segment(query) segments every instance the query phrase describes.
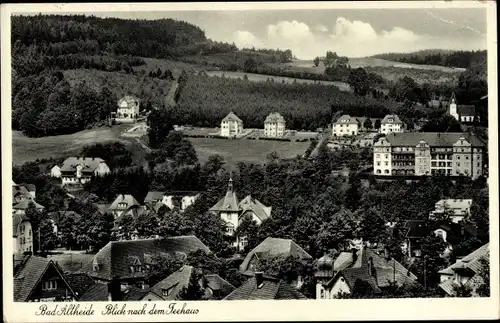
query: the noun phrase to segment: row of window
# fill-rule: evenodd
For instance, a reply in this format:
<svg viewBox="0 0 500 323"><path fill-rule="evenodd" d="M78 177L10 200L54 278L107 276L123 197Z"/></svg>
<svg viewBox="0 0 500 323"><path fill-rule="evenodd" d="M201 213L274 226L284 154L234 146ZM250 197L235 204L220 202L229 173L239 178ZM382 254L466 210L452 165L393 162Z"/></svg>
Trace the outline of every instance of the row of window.
<svg viewBox="0 0 500 323"><path fill-rule="evenodd" d="M21 237L20 240L20 244L22 245L26 244L27 239L25 238L27 237ZM30 229L30 233L31 235L31 231Z"/></svg>
<svg viewBox="0 0 500 323"><path fill-rule="evenodd" d="M57 281L55 280L51 280L47 281L43 281L42 284L42 290L46 291L50 290L54 290L57 289Z"/></svg>

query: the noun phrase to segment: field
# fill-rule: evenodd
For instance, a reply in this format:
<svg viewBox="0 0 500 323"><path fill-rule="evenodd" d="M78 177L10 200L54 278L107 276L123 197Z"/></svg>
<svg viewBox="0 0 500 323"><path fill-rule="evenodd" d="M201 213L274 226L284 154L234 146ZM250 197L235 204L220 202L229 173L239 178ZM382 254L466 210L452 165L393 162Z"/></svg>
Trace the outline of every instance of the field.
<svg viewBox="0 0 500 323"><path fill-rule="evenodd" d="M444 83L457 82L459 74L465 70L461 68L454 68L432 65L423 65L395 62L387 60L375 58L350 58L349 63L352 68L356 68L360 67L364 68L368 71L379 75L389 81L394 81L402 77L407 76L411 77L418 83L423 83L427 82L435 84L440 83ZM314 67L312 60L298 60L291 63L286 64L286 70L299 72L299 71L319 74L323 74L325 69L321 62L318 67Z"/></svg>
<svg viewBox="0 0 500 323"><path fill-rule="evenodd" d="M243 79L244 75L247 75L248 80L254 82L264 82L271 78L274 82L281 83L292 84L295 82L303 84L313 84L332 85L338 87L342 91L350 91L350 87L349 84L343 82L321 81L310 80L306 79L302 79L287 77L276 76L272 76L261 74L238 72L214 71L207 72L207 76L215 76L220 77L223 75L228 78Z"/></svg>
<svg viewBox="0 0 500 323"><path fill-rule="evenodd" d="M127 145L133 154L133 160L138 161L142 160L145 154L145 150L141 147L137 141L132 138L120 138L120 133L131 127L131 125L118 125L114 126L82 131L73 134L35 138L31 138L24 136L20 131L12 131L12 156L14 165L18 165L28 161L34 161L37 159L67 157L79 153L84 146L97 143L101 143L109 141L120 141Z"/></svg>
<svg viewBox="0 0 500 323"><path fill-rule="evenodd" d="M188 138L194 147L201 163L207 162L209 156L216 154L221 155L224 159L228 167L235 167L238 162L248 162L261 164L264 163L268 154L275 151L280 158L292 158L298 155L302 155L309 146L310 142L293 142L242 139L238 140L234 140L210 138Z"/></svg>

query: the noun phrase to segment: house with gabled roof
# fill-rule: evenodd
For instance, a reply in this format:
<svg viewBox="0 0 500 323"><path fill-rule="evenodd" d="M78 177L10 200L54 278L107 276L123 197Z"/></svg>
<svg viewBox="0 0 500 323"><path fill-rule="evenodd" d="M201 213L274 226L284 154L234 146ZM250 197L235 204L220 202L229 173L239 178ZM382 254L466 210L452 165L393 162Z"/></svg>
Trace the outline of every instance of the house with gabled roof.
<svg viewBox="0 0 500 323"><path fill-rule="evenodd" d="M450 219L453 223L457 223L463 220L470 212L470 208L472 204L472 199L443 199L436 202L434 210L430 212L430 218L433 219L442 215L446 212L449 212Z"/></svg>
<svg viewBox="0 0 500 323"><path fill-rule="evenodd" d="M355 290L355 286L360 282L365 285L370 287L370 292L377 294L381 293L386 288L396 285L401 288L409 288L419 286L416 276L394 259L378 253L373 249L365 247L358 249L354 249L350 252L343 252L334 260L325 258L317 263L318 268L316 276L316 299L330 299L335 298L341 294L350 294Z"/></svg>
<svg viewBox="0 0 500 323"><path fill-rule="evenodd" d="M16 204L12 207L13 209L13 213L16 214L25 214L26 210L28 209L30 205L34 205L34 206L37 211L41 211L46 208L35 201L36 200L30 199L25 199L20 202Z"/></svg>
<svg viewBox="0 0 500 323"><path fill-rule="evenodd" d="M189 253L202 249L206 254L212 251L196 237L192 236L183 236L169 237L154 239L146 239L115 241L111 241L98 252L79 272L85 273L97 282L108 284L111 283L117 283L125 287L133 285L139 288L144 288L148 281L150 267L153 263L156 256L162 255L176 257L186 258Z"/></svg>
<svg viewBox="0 0 500 323"><path fill-rule="evenodd" d="M140 101L137 97L130 95L126 95L118 101L118 105L116 115L116 121L122 123L131 122L135 122L139 116L140 110Z"/></svg>
<svg viewBox="0 0 500 323"><path fill-rule="evenodd" d="M243 121L232 112L230 112L227 116L222 119L221 124L221 130L220 134L222 137L226 137L230 138L235 137L241 133L243 132Z"/></svg>
<svg viewBox="0 0 500 323"><path fill-rule="evenodd" d="M208 210L214 213L221 217L226 223L226 235L230 237L234 237L233 245L241 249L245 248L246 244L246 239L243 237L235 237L235 231L243 219L248 216L259 225L265 220L271 217L272 208L266 206L250 195L249 195L239 202L233 186L233 181L230 177L226 195Z"/></svg>
<svg viewBox="0 0 500 323"><path fill-rule="evenodd" d="M360 129L360 123L358 119L354 117L347 115L342 115L337 121L333 123L332 128L332 135L336 137L349 136L354 136L358 134Z"/></svg>
<svg viewBox="0 0 500 323"><path fill-rule="evenodd" d="M222 300L290 300L301 299L303 300L308 299L295 288L283 280L270 276L264 275L261 273L256 273L256 275L250 278L239 287L237 288Z"/></svg>
<svg viewBox="0 0 500 323"><path fill-rule="evenodd" d="M471 124L472 123L477 119L476 113L476 109L474 105L457 105L455 94L453 91L451 99L451 102L449 106L449 112L458 122Z"/></svg>
<svg viewBox="0 0 500 323"><path fill-rule="evenodd" d="M216 274L208 274L204 275L205 287L204 294L204 298L207 299L219 300L224 298L228 295L236 288L230 283Z"/></svg>
<svg viewBox="0 0 500 323"><path fill-rule="evenodd" d="M473 296L477 296L476 289L486 282L481 275L481 271L485 263L489 264L489 242L464 257L456 261L455 263L439 272L440 276L440 281L439 288L444 291L447 295L452 296L456 295L455 287L464 286L470 290L471 290Z"/></svg>
<svg viewBox="0 0 500 323"><path fill-rule="evenodd" d="M103 159L91 157L70 157L63 161L62 166L55 165L52 170L51 171L51 176L59 178L60 176L63 185L80 185L89 182L93 176L103 176L110 173L110 169ZM58 167L60 169L55 171L54 167Z"/></svg>
<svg viewBox="0 0 500 323"><path fill-rule="evenodd" d="M119 194L117 197L108 208L108 211L112 213L115 217L115 219L126 213L132 212L134 209L141 208L140 204L132 195L128 194Z"/></svg>
<svg viewBox="0 0 500 323"><path fill-rule="evenodd" d="M239 269L241 273L250 276L260 269L258 268L260 260L269 259L276 257L293 257L302 260L311 259L313 257L291 239L287 239L268 237L248 253L241 264Z"/></svg>
<svg viewBox="0 0 500 323"><path fill-rule="evenodd" d="M391 115L387 115L382 119L381 124L380 133L386 134L393 133L399 133L404 132L404 124L401 120L398 115L394 114L389 114Z"/></svg>
<svg viewBox="0 0 500 323"><path fill-rule="evenodd" d="M277 112L274 112L269 114L266 118L264 122L264 136L266 137L277 138L282 137L285 135L286 123L284 117L282 116Z"/></svg>
<svg viewBox="0 0 500 323"><path fill-rule="evenodd" d="M154 301L162 301L160 300L170 301L179 299L183 290L189 286L190 281L196 270L196 269L191 266L187 265L183 265L183 266L150 288L148 292L144 297L143 300ZM201 281L200 283L200 289L201 287Z"/></svg>
<svg viewBox="0 0 500 323"><path fill-rule="evenodd" d="M38 302L73 301L77 299L77 296L67 281L64 274L53 261L46 258L30 255L20 258L14 259L14 302Z"/></svg>
<svg viewBox="0 0 500 323"><path fill-rule="evenodd" d="M168 191L164 192L156 191L149 191L145 198L144 202L147 207L157 210L163 205L167 206L170 209L178 208L180 211L184 211L188 207L194 204L194 203L200 195L200 192L196 191Z"/></svg>
<svg viewBox="0 0 500 323"><path fill-rule="evenodd" d="M19 185L14 182L12 182L12 204L14 205L19 203L24 200L34 200L36 197L36 188L34 184Z"/></svg>

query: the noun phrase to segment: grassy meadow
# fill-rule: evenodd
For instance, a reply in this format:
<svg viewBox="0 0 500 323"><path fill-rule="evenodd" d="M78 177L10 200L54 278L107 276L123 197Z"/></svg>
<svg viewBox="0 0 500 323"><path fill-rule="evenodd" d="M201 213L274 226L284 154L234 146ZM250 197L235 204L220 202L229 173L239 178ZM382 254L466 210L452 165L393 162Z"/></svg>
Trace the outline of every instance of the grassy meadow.
<svg viewBox="0 0 500 323"><path fill-rule="evenodd" d="M214 138L188 138L195 149L199 160L202 164L207 161L209 156L217 154L223 157L228 167L235 167L238 162L247 162L260 164L264 163L268 154L272 152L276 152L280 158L292 158L298 155L302 155L309 146L311 142L294 142L280 141L258 140L251 140L245 139L233 140Z"/></svg>
<svg viewBox="0 0 500 323"><path fill-rule="evenodd" d="M28 161L35 161L36 159L68 157L78 154L85 145L89 145L97 143L102 143L110 141L119 141L127 145L133 154L133 159L137 161L142 160L146 152L134 138L128 138L120 137L120 133L131 127L131 125L116 125L112 127L103 127L95 129L86 130L71 134L66 135L50 136L38 138L30 138L17 131L12 131L12 156L14 165L18 165Z"/></svg>

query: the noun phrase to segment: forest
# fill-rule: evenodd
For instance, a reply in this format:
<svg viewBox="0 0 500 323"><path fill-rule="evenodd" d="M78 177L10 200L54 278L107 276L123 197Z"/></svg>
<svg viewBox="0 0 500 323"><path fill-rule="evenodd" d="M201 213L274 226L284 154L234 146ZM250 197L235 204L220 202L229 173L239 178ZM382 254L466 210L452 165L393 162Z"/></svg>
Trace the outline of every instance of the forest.
<svg viewBox="0 0 500 323"><path fill-rule="evenodd" d="M371 57L406 63L426 65L435 65L448 67L465 68L469 67L473 61L486 60L487 56L487 50L469 51L451 51L429 50L420 51L411 53L388 53L375 55Z"/></svg>
<svg viewBox="0 0 500 323"><path fill-rule="evenodd" d="M262 128L265 117L272 112L279 112L286 120L288 129L301 130L314 130L320 127L326 127L331 121L332 115L339 111L356 116L368 116L381 118L387 114L394 102L369 98L342 92L333 86L316 84L283 84L272 82L256 82L218 77L211 77L200 75L189 75L186 86L183 91L177 106L171 112L174 124L188 124L193 126L218 127L222 119L231 111L243 120L245 128Z"/></svg>

